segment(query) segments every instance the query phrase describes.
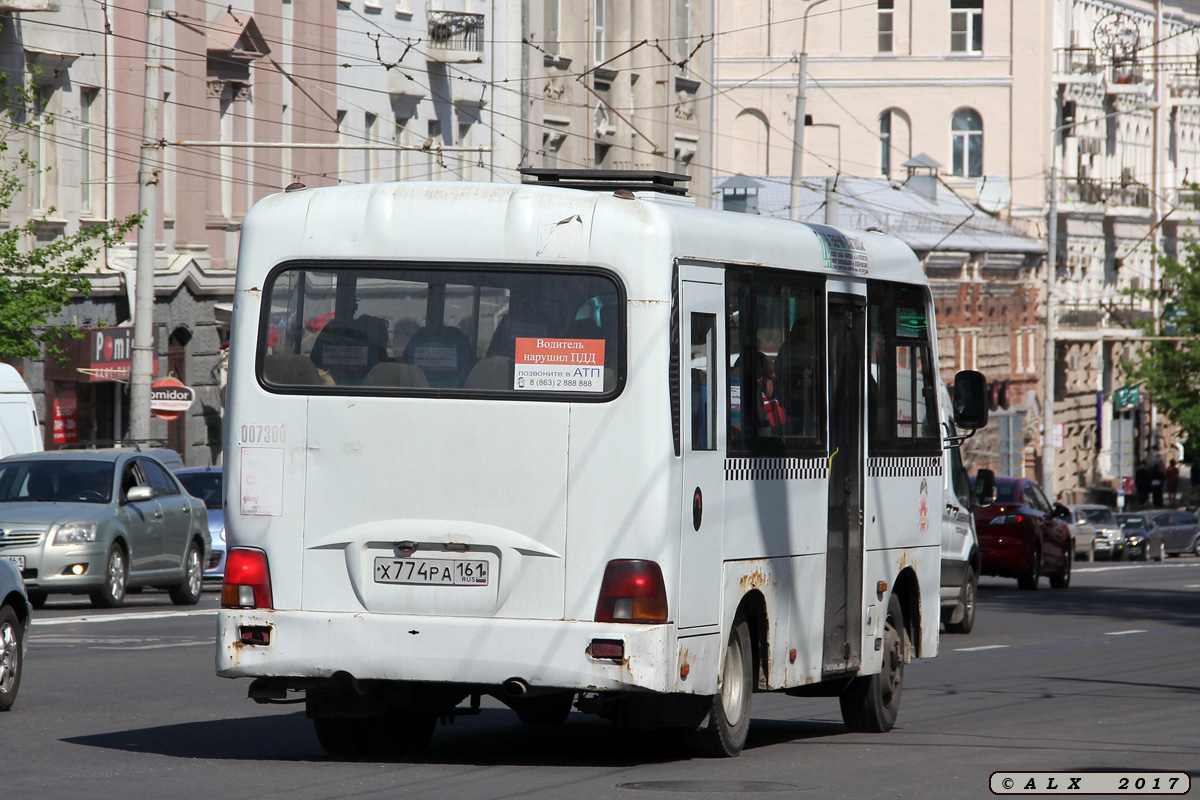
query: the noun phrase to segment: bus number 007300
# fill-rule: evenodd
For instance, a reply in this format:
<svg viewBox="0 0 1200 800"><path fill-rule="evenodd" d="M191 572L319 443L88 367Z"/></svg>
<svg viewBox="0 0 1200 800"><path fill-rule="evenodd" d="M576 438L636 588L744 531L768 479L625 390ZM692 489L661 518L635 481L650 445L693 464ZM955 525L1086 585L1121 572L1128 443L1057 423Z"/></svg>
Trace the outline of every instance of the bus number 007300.
<svg viewBox="0 0 1200 800"><path fill-rule="evenodd" d="M283 444L286 438L285 433L285 424L246 424L239 427L239 443L244 444Z"/></svg>

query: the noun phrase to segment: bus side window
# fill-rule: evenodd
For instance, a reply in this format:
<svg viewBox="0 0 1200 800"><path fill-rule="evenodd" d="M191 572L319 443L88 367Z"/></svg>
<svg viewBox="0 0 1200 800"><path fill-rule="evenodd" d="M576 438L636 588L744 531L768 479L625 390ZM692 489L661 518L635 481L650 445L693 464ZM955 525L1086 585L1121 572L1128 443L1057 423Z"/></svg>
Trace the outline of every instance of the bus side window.
<svg viewBox="0 0 1200 800"><path fill-rule="evenodd" d="M688 355L691 379L691 402L692 450L716 450L715 390L716 360L716 316L711 314L691 313L691 347Z"/></svg>
<svg viewBox="0 0 1200 800"><path fill-rule="evenodd" d="M917 288L877 282L869 286L869 365L868 398L872 452L897 452L930 451L938 449L936 379L930 334L926 295Z"/></svg>

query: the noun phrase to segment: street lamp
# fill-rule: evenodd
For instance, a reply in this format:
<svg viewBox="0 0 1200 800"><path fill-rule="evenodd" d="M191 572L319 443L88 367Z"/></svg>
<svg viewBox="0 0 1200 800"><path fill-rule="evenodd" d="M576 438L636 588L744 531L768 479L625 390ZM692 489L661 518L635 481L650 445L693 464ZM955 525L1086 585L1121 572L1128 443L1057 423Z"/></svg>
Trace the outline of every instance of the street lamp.
<svg viewBox="0 0 1200 800"><path fill-rule="evenodd" d="M826 0L814 0L807 5L803 16L801 46L797 56L798 64L798 84L795 108L793 156L792 160L791 183L790 220L800 221L801 180L803 173L803 155L806 106L806 83L807 61L806 41L807 37L808 17L812 9Z"/></svg>

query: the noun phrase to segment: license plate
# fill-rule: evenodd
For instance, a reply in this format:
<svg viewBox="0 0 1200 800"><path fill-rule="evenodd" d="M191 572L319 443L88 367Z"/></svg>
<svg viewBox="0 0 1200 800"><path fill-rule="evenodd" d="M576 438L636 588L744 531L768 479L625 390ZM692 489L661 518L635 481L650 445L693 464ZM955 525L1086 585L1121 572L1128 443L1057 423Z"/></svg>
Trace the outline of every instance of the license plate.
<svg viewBox="0 0 1200 800"><path fill-rule="evenodd" d="M376 557L374 561L374 578L377 583L429 585L459 585L486 586L488 582L488 566L487 561L451 559L424 559L381 557Z"/></svg>
<svg viewBox="0 0 1200 800"><path fill-rule="evenodd" d="M9 561L15 564L19 570L25 570L25 557L18 555L16 556L0 556L0 559Z"/></svg>

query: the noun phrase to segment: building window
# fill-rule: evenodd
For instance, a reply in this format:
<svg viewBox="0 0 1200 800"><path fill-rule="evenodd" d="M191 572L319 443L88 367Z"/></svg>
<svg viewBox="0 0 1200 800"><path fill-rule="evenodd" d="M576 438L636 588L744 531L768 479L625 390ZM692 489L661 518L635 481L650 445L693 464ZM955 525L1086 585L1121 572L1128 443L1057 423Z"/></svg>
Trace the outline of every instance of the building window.
<svg viewBox="0 0 1200 800"><path fill-rule="evenodd" d="M983 135L982 122L978 113L972 109L965 108L955 111L952 122L952 174L961 177L980 177L983 173Z"/></svg>
<svg viewBox="0 0 1200 800"><path fill-rule="evenodd" d="M479 154L466 150L458 151L458 160L459 166L457 179L467 181L474 179L474 168ZM473 133L474 127L471 121L460 120L458 127L458 135L456 144L461 147L466 148L473 146Z"/></svg>
<svg viewBox="0 0 1200 800"><path fill-rule="evenodd" d="M80 94L80 141L81 211L87 214L92 212L94 200L93 188L95 180L94 169L97 162L93 156L92 149L94 145L93 128L94 105L100 90L93 88L82 88Z"/></svg>
<svg viewBox="0 0 1200 800"><path fill-rule="evenodd" d="M378 179L379 155L380 151L371 147L377 144L377 128L378 116L369 112L365 114L364 123L365 143L367 147L364 153L365 168L364 181L373 182Z"/></svg>
<svg viewBox="0 0 1200 800"><path fill-rule="evenodd" d="M878 51L882 53L893 53L894 39L894 0L878 0Z"/></svg>
<svg viewBox="0 0 1200 800"><path fill-rule="evenodd" d="M409 134L411 118L406 116L395 116L393 143L395 147L393 180L400 181L408 178L408 170L409 152L406 148L410 147L410 138Z"/></svg>
<svg viewBox="0 0 1200 800"><path fill-rule="evenodd" d="M220 205L221 215L227 220L232 216L233 198L233 148L225 143L219 147ZM219 100L218 124L219 140L224 143L232 142L234 133L232 107L233 99L233 89L226 84Z"/></svg>
<svg viewBox="0 0 1200 800"><path fill-rule="evenodd" d="M544 30L543 34L545 51L552 55L558 55L560 38L559 28L560 6L561 0L544 0L543 12L544 16Z"/></svg>
<svg viewBox="0 0 1200 800"><path fill-rule="evenodd" d="M881 115L879 120L880 158L881 175L885 177L890 177L891 169L891 157L892 113L889 109Z"/></svg>
<svg viewBox="0 0 1200 800"><path fill-rule="evenodd" d="M54 204L52 188L53 174L51 161L53 157L47 133L43 128L51 117L50 106L53 95L53 87L39 85L33 89L32 104L32 119L29 126L30 136L29 156L34 172L30 181L32 209L42 211Z"/></svg>
<svg viewBox="0 0 1200 800"><path fill-rule="evenodd" d="M443 130L441 120L428 120L428 138L431 144L427 163L426 174L419 179L425 180L441 180L444 164L442 160Z"/></svg>
<svg viewBox="0 0 1200 800"><path fill-rule="evenodd" d="M594 34L594 63L601 64L608 58L607 49L607 23L607 0L594 0L593 30Z"/></svg>
<svg viewBox="0 0 1200 800"><path fill-rule="evenodd" d="M951 51L957 53L982 54L983 27L983 0L951 0Z"/></svg>
<svg viewBox="0 0 1200 800"><path fill-rule="evenodd" d="M688 63L691 52L690 38L692 27L691 0L675 0L676 22L673 34L676 44L676 56L681 65L681 74L686 76L690 74Z"/></svg>
<svg viewBox="0 0 1200 800"><path fill-rule="evenodd" d="M347 129L348 123L346 110L338 110L336 113L336 119L337 133L336 140L339 147L337 151L337 164L338 172L337 179L338 183L345 183L348 169L347 160L348 152L345 147L348 141Z"/></svg>
<svg viewBox="0 0 1200 800"><path fill-rule="evenodd" d="M545 127L543 134L543 167L548 168L559 168L559 160L561 156L563 147L569 131L569 119L558 119L554 120L544 119Z"/></svg>

